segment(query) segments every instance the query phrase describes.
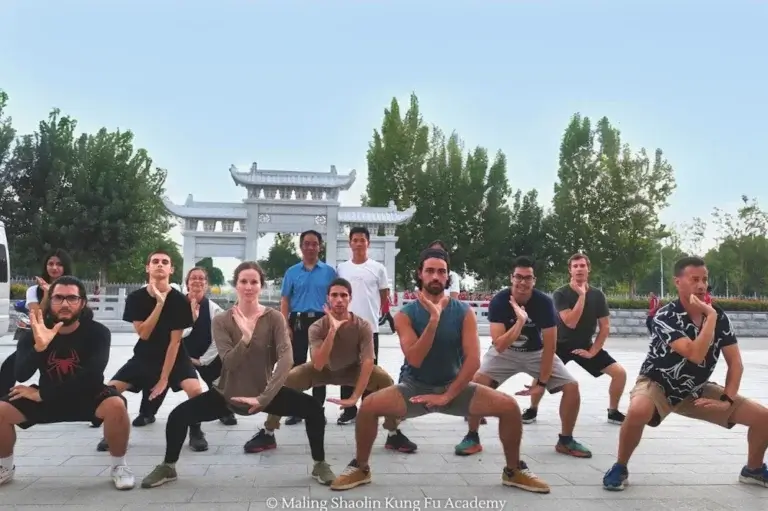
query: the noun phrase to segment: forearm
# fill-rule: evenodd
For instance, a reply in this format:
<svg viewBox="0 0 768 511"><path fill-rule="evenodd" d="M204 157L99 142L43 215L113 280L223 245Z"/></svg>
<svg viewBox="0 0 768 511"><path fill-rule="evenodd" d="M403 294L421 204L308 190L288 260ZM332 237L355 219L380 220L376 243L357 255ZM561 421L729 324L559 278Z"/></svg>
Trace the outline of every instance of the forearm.
<svg viewBox="0 0 768 511"><path fill-rule="evenodd" d="M554 342L545 342L543 347L540 368L540 374L538 380L542 382L547 382L551 376L552 372L556 348L556 341Z"/></svg>
<svg viewBox="0 0 768 511"><path fill-rule="evenodd" d="M410 346L405 354L405 357L409 364L415 367L420 367L432 347L438 322L438 319L430 320L422 334L414 344Z"/></svg>
<svg viewBox="0 0 768 511"><path fill-rule="evenodd" d="M328 334L319 347L311 351L312 363L314 368L319 371L323 369L327 365L334 346L336 331L331 328Z"/></svg>
<svg viewBox="0 0 768 511"><path fill-rule="evenodd" d="M367 359L362 362L358 379L356 383L352 397L356 400L362 396L368 386L369 382L374 366L373 359Z"/></svg>
<svg viewBox="0 0 768 511"><path fill-rule="evenodd" d="M141 340L148 340L156 326L162 312L163 304L158 302L149 317L141 323L138 333Z"/></svg>
<svg viewBox="0 0 768 511"><path fill-rule="evenodd" d="M180 348L180 338L176 340L172 339L167 350L163 366L161 372L161 380L167 381L173 368L175 362Z"/></svg>
<svg viewBox="0 0 768 511"><path fill-rule="evenodd" d="M280 303L280 311L281 313L284 317L286 321L289 321L290 311L290 305L289 301L286 297L282 297Z"/></svg>
<svg viewBox="0 0 768 511"><path fill-rule="evenodd" d="M568 328L574 329L577 325L580 319L584 309L586 296L584 293L584 295L580 295L575 305L566 316L563 322Z"/></svg>
<svg viewBox="0 0 768 511"><path fill-rule="evenodd" d="M480 361L479 357L473 357L471 358L465 358L458 374L445 392L445 396L450 400L452 400L460 394L468 385L474 377L480 367Z"/></svg>
<svg viewBox="0 0 768 511"><path fill-rule="evenodd" d="M606 326L605 328L600 328L593 344L592 351L596 353L603 349L609 333L610 327Z"/></svg>
<svg viewBox="0 0 768 511"><path fill-rule="evenodd" d="M713 316L707 317L701 330L697 338L693 342L693 349L692 351L694 360L700 361L704 360L711 346L714 335L714 331L717 321L716 315L711 315Z"/></svg>
<svg viewBox="0 0 768 511"><path fill-rule="evenodd" d="M725 394L732 399L738 394L743 373L743 364L738 366L728 366L726 374L726 378L724 390Z"/></svg>
<svg viewBox="0 0 768 511"><path fill-rule="evenodd" d="M524 327L525 323L518 320L513 326L493 342L495 348L498 353L504 352L513 343L518 339Z"/></svg>

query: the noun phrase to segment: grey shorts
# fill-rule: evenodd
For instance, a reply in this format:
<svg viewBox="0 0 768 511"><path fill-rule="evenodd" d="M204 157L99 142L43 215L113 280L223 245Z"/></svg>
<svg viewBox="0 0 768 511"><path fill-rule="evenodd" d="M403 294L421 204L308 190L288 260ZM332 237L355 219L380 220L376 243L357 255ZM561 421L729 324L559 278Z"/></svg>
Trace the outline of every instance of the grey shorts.
<svg viewBox="0 0 768 511"><path fill-rule="evenodd" d="M489 377L499 385L503 384L509 378L520 373L525 373L535 378L539 377L540 373L543 350L532 352L521 352L508 349L499 354L492 345L482 359L481 366L478 372ZM547 390L551 393L557 393L566 385L577 381L569 372L560 358L555 354L551 374L547 382Z"/></svg>
<svg viewBox="0 0 768 511"><path fill-rule="evenodd" d="M438 394L444 394L449 386L437 386L427 385L416 381L408 377L402 377L400 382L396 386L405 400L406 408L406 414L404 418L410 419L433 413L438 413L462 417L469 416L470 404L475 392L476 384L470 382L466 388L455 398L444 407L436 408L428 408L421 404L410 403L411 398L419 395Z"/></svg>

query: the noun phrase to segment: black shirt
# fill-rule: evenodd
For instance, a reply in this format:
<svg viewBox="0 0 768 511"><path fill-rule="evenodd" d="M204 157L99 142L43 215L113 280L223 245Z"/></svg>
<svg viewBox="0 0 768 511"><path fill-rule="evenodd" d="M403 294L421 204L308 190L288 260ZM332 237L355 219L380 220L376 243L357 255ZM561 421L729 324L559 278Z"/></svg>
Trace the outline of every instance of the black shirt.
<svg viewBox="0 0 768 511"><path fill-rule="evenodd" d="M40 374L38 385L40 397L44 401L81 399L85 396L97 396L104 388L104 373L109 359L111 343L111 334L108 328L94 320L81 320L79 327L74 332L67 334L58 333L43 352L37 352L34 348L34 338L31 331L27 331L18 342L15 366L16 381L28 381L38 370Z"/></svg>
<svg viewBox="0 0 768 511"><path fill-rule="evenodd" d="M692 340L696 339L700 330L691 320L678 299L661 308L655 316L651 326L652 335L648 354L640 370L640 374L646 376L661 385L671 406L675 406L689 396L699 397L699 391L709 380L719 359L720 353L723 347L734 345L737 341L730 320L725 312L717 306L713 305L717 313L717 318L712 343L702 364L695 364L673 350L669 345L675 341L687 337Z"/></svg>
<svg viewBox="0 0 768 511"><path fill-rule="evenodd" d="M183 338L183 344L188 354L191 358L198 359L207 351L212 342L211 335L211 329L212 323L210 313L210 307L208 298L204 297L199 303L199 312L197 320L195 321L191 331L187 337Z"/></svg>
<svg viewBox="0 0 768 511"><path fill-rule="evenodd" d="M193 326L193 319L190 304L182 293L174 288L170 288L157 323L148 340L139 339L134 349L134 353L137 357L144 358L156 363L163 361L169 345L171 332ZM123 321L132 323L136 321L145 321L151 314L157 302L149 293L146 286L127 295L123 317Z"/></svg>
<svg viewBox="0 0 768 511"><path fill-rule="evenodd" d="M579 298L578 294L569 284L556 289L552 296L558 315L558 343L571 343L589 346L596 331L599 319L609 316L610 312L605 295L598 289L588 286L586 293L584 307L579 321L574 329L567 327L559 316L560 312L574 308Z"/></svg>
<svg viewBox="0 0 768 511"><path fill-rule="evenodd" d="M543 347L542 336L542 330L556 326L556 315L552 301L548 296L537 289L533 289L532 294L527 303L521 305L529 317L517 340L510 345L509 350L528 352L540 351ZM507 331L518 321L516 314L510 303L511 289L507 288L496 294L489 303L488 312L488 321L492 323L502 323Z"/></svg>

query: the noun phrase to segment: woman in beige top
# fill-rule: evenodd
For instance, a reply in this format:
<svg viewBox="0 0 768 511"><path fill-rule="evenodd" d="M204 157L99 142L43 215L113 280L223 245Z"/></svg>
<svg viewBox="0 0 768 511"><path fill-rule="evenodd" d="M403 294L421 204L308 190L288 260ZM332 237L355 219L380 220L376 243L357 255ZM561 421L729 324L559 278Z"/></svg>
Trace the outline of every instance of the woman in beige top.
<svg viewBox="0 0 768 511"><path fill-rule="evenodd" d="M167 447L164 462L156 467L142 482L142 488L152 488L177 479L175 467L190 426L195 423L214 421L232 412L242 415L251 415L261 412L284 416L294 416L304 418L314 464L312 476L322 483L329 484L334 475L325 460L324 451L325 418L322 406L309 395L283 386L293 364L292 349L285 320L278 310L259 304L258 300L265 274L256 262L243 262L235 269L234 278L238 299L235 307L215 317L212 324L213 338L223 365L220 377L213 388L180 404L170 413L166 428Z"/></svg>

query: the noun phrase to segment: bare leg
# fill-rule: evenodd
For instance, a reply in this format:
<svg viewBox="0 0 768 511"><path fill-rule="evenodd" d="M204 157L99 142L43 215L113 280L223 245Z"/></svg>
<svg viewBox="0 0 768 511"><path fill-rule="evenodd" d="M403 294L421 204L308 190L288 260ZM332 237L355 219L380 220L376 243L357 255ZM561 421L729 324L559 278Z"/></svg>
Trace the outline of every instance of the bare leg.
<svg viewBox="0 0 768 511"><path fill-rule="evenodd" d="M563 436L572 436L578 416L580 408L580 396L578 384L574 382L565 385L562 390L562 395L559 412L560 413L562 433Z"/></svg>
<svg viewBox="0 0 768 511"><path fill-rule="evenodd" d="M394 385L371 394L362 401L356 421L356 460L361 467L367 468L373 444L377 436L379 418L388 416L403 417L406 413L406 403L401 393Z"/></svg>
<svg viewBox="0 0 768 511"><path fill-rule="evenodd" d="M13 455L16 438L15 425L22 423L27 419L13 406L5 402L0 402L0 458L7 458Z"/></svg>
<svg viewBox="0 0 768 511"><path fill-rule="evenodd" d="M756 402L747 400L736 409L731 418L732 422L748 426L748 453L747 468L753 470L761 468L765 462L765 454L768 449L768 408Z"/></svg>
<svg viewBox="0 0 768 511"><path fill-rule="evenodd" d="M520 448L522 436L522 426L520 409L515 399L507 395L484 386L478 386L470 404L470 429L473 421L479 425L479 417L490 416L499 418L499 435L504 451L507 468L516 469L520 462Z"/></svg>
<svg viewBox="0 0 768 511"><path fill-rule="evenodd" d="M611 377L611 381L609 387L609 410L618 410L620 400L626 386L627 376L625 369L618 363L614 363L603 370L603 373Z"/></svg>
<svg viewBox="0 0 768 511"><path fill-rule="evenodd" d="M470 412L471 414L468 419L469 432L478 432L483 415L471 415L477 413L470 407ZM490 377L484 374L477 372L472 381L479 386L488 387L492 387L494 383ZM480 410L487 408L485 405L481 405ZM496 416L493 414L486 414L490 416ZM517 406L516 401L514 406Z"/></svg>
<svg viewBox="0 0 768 511"><path fill-rule="evenodd" d="M535 409L537 409L542 399L543 399L544 393L543 393L539 395L532 395L531 398L530 408ZM531 383L531 387L537 384L537 379L534 378Z"/></svg>
<svg viewBox="0 0 768 511"><path fill-rule="evenodd" d="M130 432L130 422L126 407L123 401L120 397L113 396L108 398L101 403L96 411L96 416L103 420L105 438L109 447L110 454L114 457L121 458L125 456L127 449Z"/></svg>
<svg viewBox="0 0 768 511"><path fill-rule="evenodd" d="M626 466L628 463L634 451L640 443L645 426L652 420L656 409L654 404L648 397L641 395L637 395L632 398L624 421L620 430L617 463Z"/></svg>

